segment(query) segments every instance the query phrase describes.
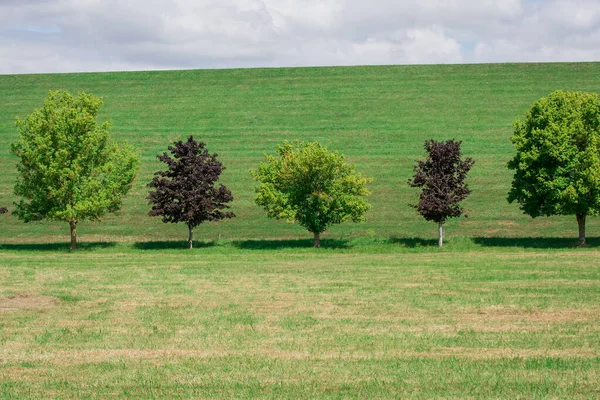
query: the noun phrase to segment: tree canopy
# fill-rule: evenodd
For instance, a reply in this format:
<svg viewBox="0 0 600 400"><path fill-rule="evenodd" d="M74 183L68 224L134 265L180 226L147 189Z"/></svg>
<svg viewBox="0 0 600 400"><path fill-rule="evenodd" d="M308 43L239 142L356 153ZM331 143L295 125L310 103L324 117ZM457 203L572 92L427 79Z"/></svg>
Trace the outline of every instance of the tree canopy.
<svg viewBox="0 0 600 400"><path fill-rule="evenodd" d="M372 180L355 171L355 166L345 162L344 156L336 152L331 152L317 142L307 143L297 141L293 143L287 141L277 147L277 156L265 155L266 160L259 165L258 169L251 171L252 177L260 183L255 190L257 194L255 200L258 205L264 208L269 217L298 223L314 235L314 247L320 247L320 236L330 225L341 223L349 219L355 222L359 222L365 219L364 215L371 207L364 197L370 194L365 185Z"/></svg>
<svg viewBox="0 0 600 400"><path fill-rule="evenodd" d="M514 133L511 139L516 149L516 155L508 164L509 169L514 170L512 186L508 194L508 201L518 203L521 210L532 217L559 215L575 215L579 225L579 245L585 245L585 220L587 215L596 215L600 210L600 101L597 94L575 92L555 91L548 96L536 101L522 119L517 119L514 125Z"/></svg>
<svg viewBox="0 0 600 400"><path fill-rule="evenodd" d="M168 148L173 157L169 156L166 152L156 157L167 165L168 169L164 171L158 171L148 186L155 189L149 193L147 198L152 207L149 216L161 216L163 222L168 223L184 222L188 227L189 232L188 243L188 248L193 248L193 228L206 221L217 221L235 216L234 212L222 211L230 208L228 204L233 198L231 191L221 184L217 187L216 183L225 167L217 159L217 154L210 154L206 148L206 143L198 142L191 135L186 142L178 141Z"/></svg>
<svg viewBox="0 0 600 400"><path fill-rule="evenodd" d="M3 214L7 213L8 211L9 210L5 207L0 207L0 215Z"/></svg>
<svg viewBox="0 0 600 400"><path fill-rule="evenodd" d="M465 181L467 174L475 162L470 158L462 159L461 148L461 142L452 140L442 142L427 140L424 145L427 155L425 160L418 161L414 168L414 177L408 181L409 186L422 188L418 204L413 206L426 220L438 223L438 245L442 248L444 235L443 224L448 218L460 217L465 212L460 202L466 199L471 192Z"/></svg>
<svg viewBox="0 0 600 400"><path fill-rule="evenodd" d="M117 211L122 206L122 198L130 189L138 169L139 157L129 144L119 145L110 139L109 130L111 122L97 123L97 116L103 101L96 96L82 92L76 97L65 91L52 91L45 100L42 108L35 110L24 119L17 118L16 124L20 134L20 140L12 144L11 151L20 159L17 165L18 174L14 190L15 194L23 198L16 203L15 214L26 222L45 219L69 222L71 230L71 249L76 248L76 226L79 221L100 219L105 213Z"/></svg>

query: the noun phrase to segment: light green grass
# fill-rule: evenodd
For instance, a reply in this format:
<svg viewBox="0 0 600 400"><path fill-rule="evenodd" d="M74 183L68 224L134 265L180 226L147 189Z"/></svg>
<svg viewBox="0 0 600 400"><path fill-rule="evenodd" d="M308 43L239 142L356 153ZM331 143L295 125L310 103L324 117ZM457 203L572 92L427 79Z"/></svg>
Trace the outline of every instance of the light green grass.
<svg viewBox="0 0 600 400"><path fill-rule="evenodd" d="M342 239L362 237L435 237L435 227L423 221L407 204L415 201L416 191L405 185L416 159L423 157L423 141L430 138L462 140L465 154L477 161L469 178L473 193L466 203L470 218L448 223L448 235L471 237L505 236L510 237L576 237L575 217L530 219L505 200L512 176L505 166L514 151L509 140L515 118L523 114L534 101L556 89L600 92L600 63L562 64L524 64L352 67L186 71L0 76L0 203L11 205L16 160L9 154L9 143L16 140L15 116L25 116L41 104L48 91L53 89L84 90L103 97L105 102L101 117L114 120L113 136L136 144L142 155L142 168L138 179L121 212L98 223L81 223L78 232L82 241L130 240L172 240L186 237L185 227L162 224L159 219L147 217L146 186L155 170L162 167L155 157L173 141L191 134L207 142L210 150L218 153L227 168L221 180L232 189L235 198L233 209L239 217L219 224L208 224L198 228L198 239L254 239L303 238L307 235L301 228L269 220L253 203L253 185L247 170L256 166L265 152L271 153L283 139L317 140L347 155L349 161L356 163L359 171L374 177L368 222L333 227L324 238ZM56 242L66 240L68 225L59 223L21 224L13 216L1 216L0 243L37 242ZM588 236L600 236L595 219L589 219Z"/></svg>
<svg viewBox="0 0 600 400"><path fill-rule="evenodd" d="M253 249L230 243L205 245L190 252L173 249L146 249L119 243L107 248L84 248L74 254L39 245L35 251L10 246L3 249L0 270L0 398L103 398L107 397L162 398L266 397L285 398L597 398L600 394L600 285L599 252L582 249L554 250L487 248L465 245L462 250L433 251L429 248L407 248L397 244L363 243L357 247L313 249L291 241L287 248Z"/></svg>

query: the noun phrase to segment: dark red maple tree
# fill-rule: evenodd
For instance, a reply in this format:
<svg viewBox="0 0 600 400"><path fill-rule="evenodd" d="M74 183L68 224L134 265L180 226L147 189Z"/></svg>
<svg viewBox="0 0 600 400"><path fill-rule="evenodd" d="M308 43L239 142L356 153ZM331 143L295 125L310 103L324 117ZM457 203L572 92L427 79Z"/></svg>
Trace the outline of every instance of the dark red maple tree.
<svg viewBox="0 0 600 400"><path fill-rule="evenodd" d="M418 204L412 206L427 220L438 222L438 245L442 248L444 235L443 224L448 218L460 217L465 212L460 204L471 192L465 181L467 174L475 162L470 158L465 158L463 161L460 147L462 142L451 140L440 142L428 139L423 146L428 154L425 160L418 161L414 168L414 177L408 180L408 184L412 187L418 187L422 189Z"/></svg>
<svg viewBox="0 0 600 400"><path fill-rule="evenodd" d="M3 214L8 212L8 209L5 207L0 207L0 214Z"/></svg>
<svg viewBox="0 0 600 400"><path fill-rule="evenodd" d="M226 204L234 200L231 191L221 184L217 187L216 183L225 167L217 159L217 154L210 154L206 148L206 143L198 142L191 135L186 142L178 141L168 148L172 155L165 153L156 157L167 165L168 169L164 171L157 171L148 186L155 189L150 191L147 200L152 206L149 216L161 216L164 223L176 223L183 222L189 227L188 248L193 249L193 229L205 221L217 221L236 216L232 211L222 211L231 208Z"/></svg>

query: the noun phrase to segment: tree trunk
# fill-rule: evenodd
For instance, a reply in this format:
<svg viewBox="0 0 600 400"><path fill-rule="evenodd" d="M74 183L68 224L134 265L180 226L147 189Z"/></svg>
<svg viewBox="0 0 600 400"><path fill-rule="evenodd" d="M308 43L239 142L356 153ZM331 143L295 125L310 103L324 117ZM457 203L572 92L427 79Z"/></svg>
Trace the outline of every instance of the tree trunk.
<svg viewBox="0 0 600 400"><path fill-rule="evenodd" d="M585 246L585 226L586 214L576 214L576 216L578 224L578 245L581 246Z"/></svg>
<svg viewBox="0 0 600 400"><path fill-rule="evenodd" d="M443 245L443 238L444 234L443 227L443 223L444 222L440 221L438 223L438 246L440 249Z"/></svg>
<svg viewBox="0 0 600 400"><path fill-rule="evenodd" d="M77 236L76 231L76 226L77 222L73 220L71 220L70 222L69 220L70 227L71 239L70 250L75 250L77 246L76 241L77 238L75 237Z"/></svg>
<svg viewBox="0 0 600 400"><path fill-rule="evenodd" d="M315 248L319 248L321 247L320 238L320 234L318 233L314 233L314 246Z"/></svg>
<svg viewBox="0 0 600 400"><path fill-rule="evenodd" d="M188 245L188 249L192 249L193 247L193 226L189 225L188 228L189 228Z"/></svg>

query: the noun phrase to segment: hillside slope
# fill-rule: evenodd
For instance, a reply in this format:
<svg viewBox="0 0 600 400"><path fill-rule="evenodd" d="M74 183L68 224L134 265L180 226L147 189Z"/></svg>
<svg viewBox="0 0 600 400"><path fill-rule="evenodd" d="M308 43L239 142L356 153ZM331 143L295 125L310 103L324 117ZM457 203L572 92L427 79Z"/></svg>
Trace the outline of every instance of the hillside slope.
<svg viewBox="0 0 600 400"><path fill-rule="evenodd" d="M469 178L473 193L467 203L470 218L448 223L448 236L482 237L487 236L575 236L575 218L545 218L532 220L505 200L512 176L505 166L514 151L509 140L515 118L522 115L534 101L556 89L600 92L600 63L567 63L563 64L520 64L346 67L267 69L209 70L0 76L0 205L7 204L11 208L16 159L9 152L9 144L19 136L13 122L16 116L24 116L40 105L49 90L66 89L75 92L83 90L105 98L101 118L114 120L113 137L133 143L142 153L142 167L137 181L122 210L98 223L80 223L79 230L81 241L185 239L185 226L163 225L158 218L147 217L146 186L155 170L162 167L155 157L172 142L190 135L207 142L210 151L217 152L227 168L221 181L230 187L235 197L233 208L238 218L218 224L206 224L198 229L198 239L285 238L303 238L308 236L299 227L267 219L262 211L253 204L253 183L248 172L283 139L317 140L345 154L358 170L373 177L371 202L373 206L366 223L333 227L324 238L344 238L360 236L393 237L435 237L435 227L425 222L407 205L415 200L416 192L406 185L415 160L423 156L423 141L430 138L463 140L463 152L477 161ZM68 225L51 222L24 224L12 216L3 215L0 220L0 243L56 241L66 240ZM596 221L590 219L588 236L598 236Z"/></svg>

